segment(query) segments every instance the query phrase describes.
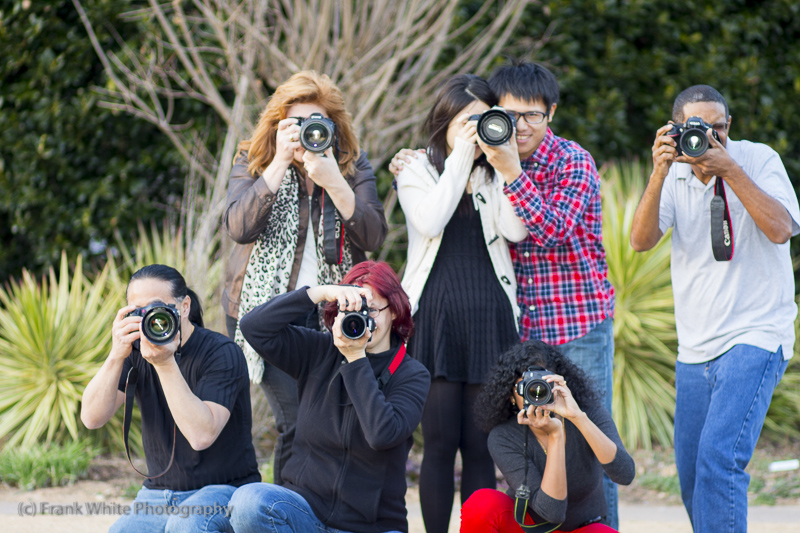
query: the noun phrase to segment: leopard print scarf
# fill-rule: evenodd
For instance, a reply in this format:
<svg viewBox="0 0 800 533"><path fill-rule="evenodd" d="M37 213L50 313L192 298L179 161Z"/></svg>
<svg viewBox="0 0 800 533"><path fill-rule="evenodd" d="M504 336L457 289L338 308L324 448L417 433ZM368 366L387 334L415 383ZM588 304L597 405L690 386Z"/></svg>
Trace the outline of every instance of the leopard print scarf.
<svg viewBox="0 0 800 533"><path fill-rule="evenodd" d="M299 211L299 177L294 167L290 166L282 182L270 214L266 228L256 241L251 253L242 286L239 311L239 321L248 312L276 296L287 292L298 243L298 233L300 224ZM324 220L321 214L319 225L315 234L318 273L317 280L319 285L338 284L352 265L351 247L348 239L344 238L344 245L341 264L331 265L324 260L323 237ZM251 381L256 384L261 383L264 367L263 360L244 338L237 324L234 341L243 349L247 362Z"/></svg>

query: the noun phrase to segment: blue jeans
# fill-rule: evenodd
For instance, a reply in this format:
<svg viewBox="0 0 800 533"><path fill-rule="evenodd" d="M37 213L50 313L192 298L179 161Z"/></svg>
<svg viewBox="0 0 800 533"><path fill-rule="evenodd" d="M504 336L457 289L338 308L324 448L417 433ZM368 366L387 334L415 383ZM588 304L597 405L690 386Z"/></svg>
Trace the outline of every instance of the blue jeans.
<svg viewBox="0 0 800 533"><path fill-rule="evenodd" d="M788 363L783 360L782 348L774 353L749 345L736 345L724 354L708 362L697 364L676 363L675 455L683 502L696 532L747 532L747 492L750 476L745 470L754 451L775 388L781 379Z"/></svg>
<svg viewBox="0 0 800 533"><path fill-rule="evenodd" d="M130 514L121 516L109 529L109 533L163 533L222 532L233 533L228 511L229 501L237 487L227 485L209 485L198 490L186 491L157 490L141 488L131 506Z"/></svg>
<svg viewBox="0 0 800 533"><path fill-rule="evenodd" d="M229 502L232 508L231 522L237 533L349 533L326 525L319 520L305 499L294 491L270 483L252 483L238 488ZM401 533L395 531L390 533Z"/></svg>
<svg viewBox="0 0 800 533"><path fill-rule="evenodd" d="M273 464L273 481L277 484L282 484L282 469L291 455L299 402L296 380L284 372L264 360L264 371L259 385L267 399L274 418L278 436L275 442ZM226 324L229 338L233 339L238 322L236 318L226 315ZM297 325L305 325L307 318L303 316L302 323Z"/></svg>
<svg viewBox="0 0 800 533"><path fill-rule="evenodd" d="M613 322L612 318L607 318L585 335L557 347L562 353L583 370L593 380L595 388L601 396L604 407L612 414L613 367L614 347ZM617 485L604 474L604 492L608 508L606 517L603 522L615 530L619 530L618 509L618 492Z"/></svg>

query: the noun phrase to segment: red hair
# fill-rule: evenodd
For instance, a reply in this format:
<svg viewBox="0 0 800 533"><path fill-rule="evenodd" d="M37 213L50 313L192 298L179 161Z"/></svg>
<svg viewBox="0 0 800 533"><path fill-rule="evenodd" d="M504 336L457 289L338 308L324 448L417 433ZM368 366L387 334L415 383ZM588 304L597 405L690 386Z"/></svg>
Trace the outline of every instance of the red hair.
<svg viewBox="0 0 800 533"><path fill-rule="evenodd" d="M370 285L377 293L389 302L389 310L396 316L392 322L392 332L402 338L404 344L411 337L414 328L409 299L402 287L399 279L390 266L386 262L364 261L353 266L344 277L341 284L357 285L359 286ZM337 302L328 302L325 306L323 312L324 323L330 329L339 311Z"/></svg>

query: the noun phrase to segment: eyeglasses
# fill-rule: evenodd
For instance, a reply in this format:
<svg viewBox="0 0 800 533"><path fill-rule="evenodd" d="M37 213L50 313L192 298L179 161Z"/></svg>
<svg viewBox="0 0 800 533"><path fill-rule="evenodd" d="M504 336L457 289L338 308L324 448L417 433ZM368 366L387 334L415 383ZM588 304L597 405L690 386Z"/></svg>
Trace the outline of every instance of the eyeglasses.
<svg viewBox="0 0 800 533"><path fill-rule="evenodd" d="M379 309L369 308L368 309L368 313L371 318L377 318L380 313L381 312L389 307L388 303L385 307Z"/></svg>
<svg viewBox="0 0 800 533"><path fill-rule="evenodd" d="M530 125L534 125L542 123L545 119L545 118L549 116L549 112L547 113L539 111L531 111L523 113L515 112L517 111L506 110L509 114L513 116L517 122L524 117L525 122Z"/></svg>

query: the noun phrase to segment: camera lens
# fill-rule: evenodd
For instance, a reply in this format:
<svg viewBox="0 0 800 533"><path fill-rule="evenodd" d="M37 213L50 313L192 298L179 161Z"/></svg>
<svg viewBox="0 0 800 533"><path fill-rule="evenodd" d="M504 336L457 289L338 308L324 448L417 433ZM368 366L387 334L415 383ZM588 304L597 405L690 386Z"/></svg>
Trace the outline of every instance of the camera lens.
<svg viewBox="0 0 800 533"><path fill-rule="evenodd" d="M513 134L515 124L513 119L509 114L502 110L498 109L490 109L482 114L477 126L478 135L482 141L488 145L499 145L503 144L509 140Z"/></svg>
<svg viewBox="0 0 800 533"><path fill-rule="evenodd" d="M168 344L175 336L178 329L178 318L166 308L162 307L157 307L148 312L143 319L142 330L146 338L153 344Z"/></svg>
<svg viewBox="0 0 800 533"><path fill-rule="evenodd" d="M685 131L681 138L681 149L686 156L697 157L705 153L709 146L708 139L705 132L699 129L692 129Z"/></svg>
<svg viewBox="0 0 800 533"><path fill-rule="evenodd" d="M300 138L301 146L308 151L317 152L324 152L333 144L334 132L331 126L324 119L310 118L304 121L300 133Z"/></svg>
<svg viewBox="0 0 800 533"><path fill-rule="evenodd" d="M367 329L367 323L365 318L361 314L354 312L346 314L342 322L341 328L344 336L351 339L359 339L364 335Z"/></svg>
<svg viewBox="0 0 800 533"><path fill-rule="evenodd" d="M550 384L542 379L535 379L527 383L523 395L524 399L530 404L537 406L551 403L552 399L552 393Z"/></svg>

